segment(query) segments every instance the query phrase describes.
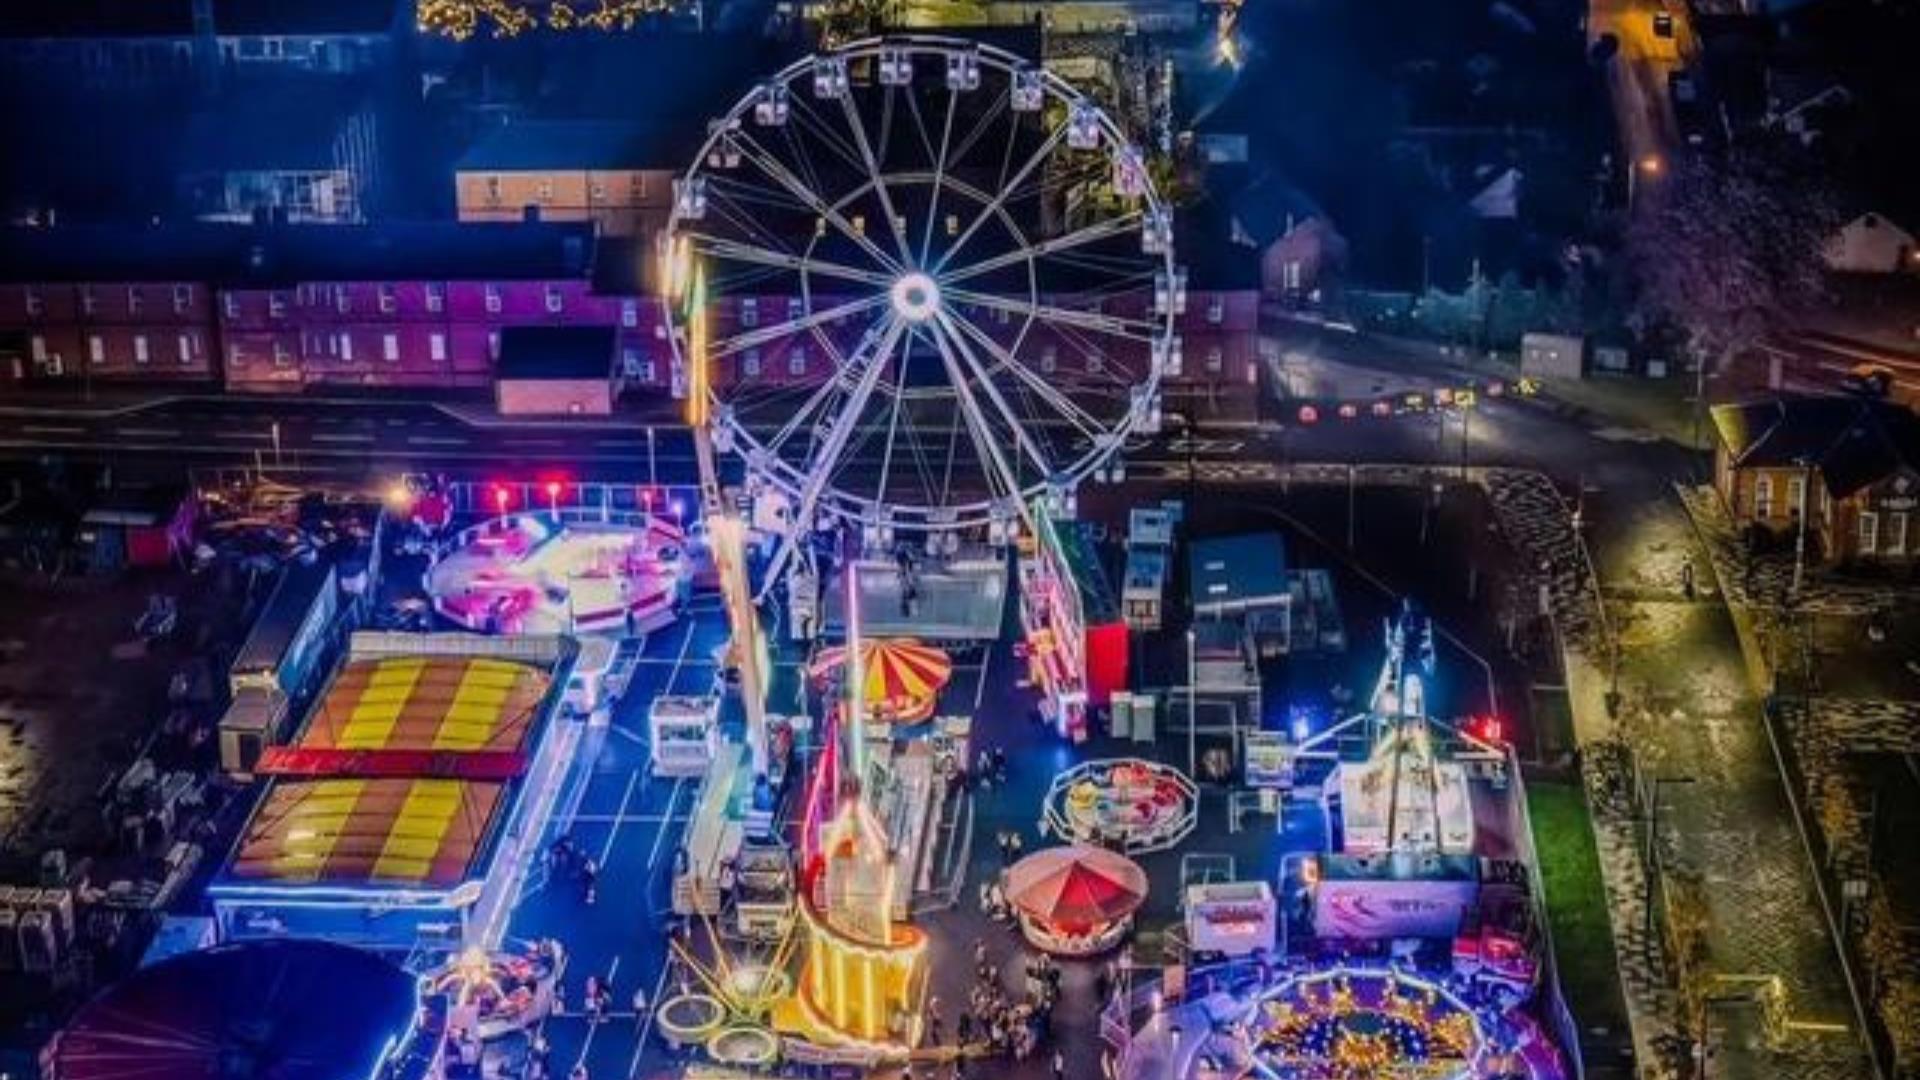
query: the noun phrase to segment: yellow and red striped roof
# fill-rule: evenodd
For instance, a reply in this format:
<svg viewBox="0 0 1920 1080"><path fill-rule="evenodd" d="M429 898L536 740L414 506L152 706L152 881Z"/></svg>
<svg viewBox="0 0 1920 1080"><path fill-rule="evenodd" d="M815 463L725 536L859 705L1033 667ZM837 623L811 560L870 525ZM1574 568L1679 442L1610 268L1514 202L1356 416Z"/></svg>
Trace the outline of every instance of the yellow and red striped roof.
<svg viewBox="0 0 1920 1080"><path fill-rule="evenodd" d="M233 878L293 884L307 883L449 886L467 876L511 779L524 768L523 751L551 682L548 674L535 666L487 657L405 656L350 661L340 668L294 745L269 751L268 773L280 773L247 825L228 871Z"/></svg>
<svg viewBox="0 0 1920 1080"><path fill-rule="evenodd" d="M506 785L498 783L435 779L332 779L277 782L249 823L229 870L233 877L291 883L454 885L465 877Z"/></svg>

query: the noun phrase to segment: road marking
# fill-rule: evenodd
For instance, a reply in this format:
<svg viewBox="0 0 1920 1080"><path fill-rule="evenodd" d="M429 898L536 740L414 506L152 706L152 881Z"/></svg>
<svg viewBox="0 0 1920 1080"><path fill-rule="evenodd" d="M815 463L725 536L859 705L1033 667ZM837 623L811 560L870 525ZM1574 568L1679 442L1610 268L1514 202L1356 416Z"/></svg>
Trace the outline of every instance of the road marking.
<svg viewBox="0 0 1920 1080"><path fill-rule="evenodd" d="M662 843L674 818L674 810L679 795L685 783L685 777L677 777L670 792L666 815L667 819L656 832L654 841L650 851L647 870L650 875L657 866Z"/></svg>
<svg viewBox="0 0 1920 1080"><path fill-rule="evenodd" d="M407 443L414 445L465 445L468 440L457 437L431 436L408 436Z"/></svg>
<svg viewBox="0 0 1920 1080"><path fill-rule="evenodd" d="M214 433L217 439L259 439L263 440L271 438L271 434L266 432L248 431L244 430L232 431L223 430Z"/></svg>
<svg viewBox="0 0 1920 1080"><path fill-rule="evenodd" d="M634 1080L647 1044L664 990L668 972L672 965L672 953L670 945L666 956L661 964L649 1003L648 1014L642 1022L636 1037L636 1044L634 1054L630 1062L628 1080Z"/></svg>
<svg viewBox="0 0 1920 1080"><path fill-rule="evenodd" d="M22 425L21 430L27 433L62 434L82 434L85 429L78 427L43 425Z"/></svg>
<svg viewBox="0 0 1920 1080"><path fill-rule="evenodd" d="M134 437L167 438L176 438L181 436L182 432L176 429L122 428L116 428L115 433L119 435Z"/></svg>
<svg viewBox="0 0 1920 1080"><path fill-rule="evenodd" d="M615 844L633 792L640 776L640 769L629 770L629 777L613 821L613 826L609 832L597 863L603 871Z"/></svg>
<svg viewBox="0 0 1920 1080"><path fill-rule="evenodd" d="M515 446L554 447L564 446L564 441L557 439L533 438L506 438L502 440L504 445Z"/></svg>
<svg viewBox="0 0 1920 1080"><path fill-rule="evenodd" d="M693 622L688 620L680 651L671 669L664 691L668 696L673 694L678 675L685 662L690 648L693 635Z"/></svg>
<svg viewBox="0 0 1920 1080"><path fill-rule="evenodd" d="M594 445L611 448L641 448L647 444L641 440L613 439L601 439L595 441Z"/></svg>
<svg viewBox="0 0 1920 1080"><path fill-rule="evenodd" d="M311 436L312 440L318 442L357 443L372 443L374 439L373 435L355 433L345 434L337 434L319 433Z"/></svg>
<svg viewBox="0 0 1920 1080"><path fill-rule="evenodd" d="M609 1021L604 1019L598 1022L593 1021L589 1013L589 1025L587 1035L582 1044L579 1055L575 1063L575 1068L579 1070L583 1066L588 1056L593 1039L599 1028ZM619 968L621 957L616 953L605 978L606 983L611 984Z"/></svg>

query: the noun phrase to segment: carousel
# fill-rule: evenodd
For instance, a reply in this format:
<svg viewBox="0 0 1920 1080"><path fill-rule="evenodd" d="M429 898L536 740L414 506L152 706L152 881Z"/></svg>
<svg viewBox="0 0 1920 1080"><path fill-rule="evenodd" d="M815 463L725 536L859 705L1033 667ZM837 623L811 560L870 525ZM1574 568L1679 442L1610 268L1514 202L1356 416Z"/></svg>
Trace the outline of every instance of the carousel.
<svg viewBox="0 0 1920 1080"><path fill-rule="evenodd" d="M1143 903L1149 889L1146 873L1130 859L1109 850L1078 844L1039 851L1014 864L1007 873L1006 896L1017 917L1024 937L1036 948L1055 955L1078 957L1102 953L1116 946L1131 926L1133 915Z"/></svg>
<svg viewBox="0 0 1920 1080"><path fill-rule="evenodd" d="M860 697L869 718L883 723L917 724L932 716L940 692L952 678L952 663L946 652L913 639L867 639L857 645L860 677ZM846 678L847 647L839 646L823 649L807 670L817 688L830 692Z"/></svg>
<svg viewBox="0 0 1920 1080"><path fill-rule="evenodd" d="M1182 842L1194 829L1197 816L1197 788L1184 773L1167 765L1136 758L1089 761L1055 776L1044 801L1042 829L1068 841L1116 848L1130 855L1168 849Z"/></svg>
<svg viewBox="0 0 1920 1080"><path fill-rule="evenodd" d="M667 519L645 514L601 514L596 510L578 509L549 514L515 514L483 521L449 538L427 574L427 588L437 613L463 628L479 632L518 634L570 633L626 636L658 630L672 623L690 578L684 529Z"/></svg>

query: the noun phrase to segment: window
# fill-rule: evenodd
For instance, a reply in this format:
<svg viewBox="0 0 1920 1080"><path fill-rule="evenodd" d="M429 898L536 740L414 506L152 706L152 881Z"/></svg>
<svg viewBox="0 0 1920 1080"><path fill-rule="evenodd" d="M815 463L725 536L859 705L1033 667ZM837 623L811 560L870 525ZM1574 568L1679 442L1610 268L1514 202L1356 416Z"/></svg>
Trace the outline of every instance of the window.
<svg viewBox="0 0 1920 1080"><path fill-rule="evenodd" d="M638 317L637 302L632 300L622 301L621 312L621 325L627 328L637 327Z"/></svg>
<svg viewBox="0 0 1920 1080"><path fill-rule="evenodd" d="M194 341L191 335L183 333L177 336L177 356L180 363L184 365L192 363L194 353Z"/></svg>
<svg viewBox="0 0 1920 1080"><path fill-rule="evenodd" d="M739 324L745 328L753 328L758 326L758 306L757 299L752 297L740 299L739 310Z"/></svg>
<svg viewBox="0 0 1920 1080"><path fill-rule="evenodd" d="M190 307L192 303L193 287L189 284L176 284L172 290L172 299L173 309L176 314L184 314Z"/></svg>
<svg viewBox="0 0 1920 1080"><path fill-rule="evenodd" d="M545 203L553 201L554 193L553 182L549 179L538 180L536 191L538 201Z"/></svg>
<svg viewBox="0 0 1920 1080"><path fill-rule="evenodd" d="M438 362L444 362L447 358L447 349L446 336L442 333L436 332L430 335L429 343L431 360Z"/></svg>
<svg viewBox="0 0 1920 1080"><path fill-rule="evenodd" d="M283 341L276 338L273 344L273 362L275 366L285 366L292 362L292 358Z"/></svg>
<svg viewBox="0 0 1920 1080"><path fill-rule="evenodd" d="M1042 347L1039 359L1039 369L1044 374L1054 374L1057 369L1057 349L1051 344Z"/></svg>
<svg viewBox="0 0 1920 1080"><path fill-rule="evenodd" d="M486 312L490 314L499 314L502 308L501 296L498 287L492 284L487 284L484 288L484 303Z"/></svg>
<svg viewBox="0 0 1920 1080"><path fill-rule="evenodd" d="M432 313L438 313L444 310L445 296L445 286L437 282L429 282L426 287L426 309Z"/></svg>
<svg viewBox="0 0 1920 1080"><path fill-rule="evenodd" d="M788 370L790 375L797 376L805 376L807 367L805 350L801 348L795 348L790 351L788 358Z"/></svg>
<svg viewBox="0 0 1920 1080"><path fill-rule="evenodd" d="M1210 324L1218 325L1224 322L1225 306L1223 297L1217 295L1209 298L1206 313L1206 319Z"/></svg>
<svg viewBox="0 0 1920 1080"><path fill-rule="evenodd" d="M800 320L804 314L804 303L799 297L789 297L787 301L787 320L791 322Z"/></svg>
<svg viewBox="0 0 1920 1080"><path fill-rule="evenodd" d="M590 186L590 196L594 203L604 203L607 198L607 190L604 183L596 180Z"/></svg>
<svg viewBox="0 0 1920 1080"><path fill-rule="evenodd" d="M148 339L145 335L135 335L133 339L135 363L144 364L150 362L150 355Z"/></svg>
<svg viewBox="0 0 1920 1080"><path fill-rule="evenodd" d="M97 365L105 363L105 356L104 339L99 335L88 335L88 354L90 363ZM36 353L36 360L43 360L45 357ZM40 343L43 339L36 338L36 344Z"/></svg>
<svg viewBox="0 0 1920 1080"><path fill-rule="evenodd" d="M1098 353L1092 353L1087 356L1086 365L1086 371L1090 374L1100 374L1104 372L1104 359L1102 355Z"/></svg>
<svg viewBox="0 0 1920 1080"><path fill-rule="evenodd" d="M498 331L489 332L487 341L488 355L490 360L497 361L500 355L500 335Z"/></svg>
<svg viewBox="0 0 1920 1080"><path fill-rule="evenodd" d="M1864 555L1874 555L1878 547L1879 517L1876 512L1862 511L1858 517L1857 546L1858 553Z"/></svg>
<svg viewBox="0 0 1920 1080"><path fill-rule="evenodd" d="M96 296L91 286L82 286L80 290L80 305L82 313L87 316L91 316L95 314L97 307L97 301Z"/></svg>
<svg viewBox="0 0 1920 1080"><path fill-rule="evenodd" d="M334 285L333 290L333 299L336 310L343 315L351 311L351 297L346 285Z"/></svg>
<svg viewBox="0 0 1920 1080"><path fill-rule="evenodd" d="M1000 325L1004 326L1010 324L1011 318L1011 312L1004 306L996 306L994 309L994 321Z"/></svg>
<svg viewBox="0 0 1920 1080"><path fill-rule="evenodd" d="M285 317L288 304L286 292L274 291L269 295L269 316L276 319Z"/></svg>
<svg viewBox="0 0 1920 1080"><path fill-rule="evenodd" d="M545 308L547 312L554 314L561 313L564 307L564 299L560 286L550 284L545 287Z"/></svg>
<svg viewBox="0 0 1920 1080"><path fill-rule="evenodd" d="M1205 369L1208 373L1217 375L1222 372L1224 364L1223 350L1219 345L1209 347L1204 360Z"/></svg>
<svg viewBox="0 0 1920 1080"><path fill-rule="evenodd" d="M1788 479L1787 488L1787 505L1789 518L1797 518L1806 512L1806 485L1804 476L1793 476Z"/></svg>
<svg viewBox="0 0 1920 1080"><path fill-rule="evenodd" d="M485 181L486 198L489 203L498 205L502 200L502 184L500 176L486 176Z"/></svg>
<svg viewBox="0 0 1920 1080"><path fill-rule="evenodd" d="M381 284L379 288L378 301L378 308L381 313L390 314L396 310L397 300L395 288L390 284Z"/></svg>
<svg viewBox="0 0 1920 1080"><path fill-rule="evenodd" d="M1764 474L1756 477L1754 489L1754 516L1760 519L1771 518L1773 506L1773 477Z"/></svg>
<svg viewBox="0 0 1920 1080"><path fill-rule="evenodd" d="M1885 554L1892 556L1904 556L1907 551L1907 539L1909 514L1905 512L1893 512L1888 515L1887 527L1884 548Z"/></svg>
<svg viewBox="0 0 1920 1080"><path fill-rule="evenodd" d="M641 356L638 348L628 346L621 349L621 373L627 378L637 378L641 367Z"/></svg>
<svg viewBox="0 0 1920 1080"><path fill-rule="evenodd" d="M395 362L400 359L399 343L397 335L392 333L383 334L382 343L382 356L385 361Z"/></svg>
<svg viewBox="0 0 1920 1080"><path fill-rule="evenodd" d="M742 372L744 377L757 377L761 375L762 369L761 355L758 348L749 348L744 351L742 358Z"/></svg>
<svg viewBox="0 0 1920 1080"><path fill-rule="evenodd" d="M222 299L222 307L225 317L229 319L237 319L240 314L240 305L237 295L230 293L224 293Z"/></svg>
<svg viewBox="0 0 1920 1080"><path fill-rule="evenodd" d="M353 339L349 333L341 333L336 336L338 352L341 359L350 362L353 358Z"/></svg>
<svg viewBox="0 0 1920 1080"><path fill-rule="evenodd" d="M49 356L44 336L35 335L30 340L30 350L33 361L38 364L44 364L48 362Z"/></svg>
<svg viewBox="0 0 1920 1080"><path fill-rule="evenodd" d="M127 292L127 310L130 315L136 315L141 313L143 304L143 297L139 287L128 287Z"/></svg>
<svg viewBox="0 0 1920 1080"><path fill-rule="evenodd" d="M647 181L644 173L636 172L629 175L629 192L632 200L638 202L645 198L647 190Z"/></svg>
<svg viewBox="0 0 1920 1080"><path fill-rule="evenodd" d="M30 316L37 317L44 314L45 307L44 300L38 289L28 286L25 290L25 303L26 313Z"/></svg>

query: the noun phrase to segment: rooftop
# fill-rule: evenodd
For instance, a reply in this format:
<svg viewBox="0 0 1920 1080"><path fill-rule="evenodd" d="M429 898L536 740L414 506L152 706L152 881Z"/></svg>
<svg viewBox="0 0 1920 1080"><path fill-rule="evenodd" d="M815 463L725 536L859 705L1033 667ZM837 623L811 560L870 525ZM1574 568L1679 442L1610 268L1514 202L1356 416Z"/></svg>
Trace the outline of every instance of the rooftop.
<svg viewBox="0 0 1920 1080"><path fill-rule="evenodd" d="M213 15L217 33L228 35L281 34L296 35L373 34L395 28L401 16L401 0L213 0ZM404 9L410 13L412 5L407 3Z"/></svg>
<svg viewBox="0 0 1920 1080"><path fill-rule="evenodd" d="M628 119L529 119L508 122L483 136L455 163L458 171L503 171L557 169L678 169L686 163L680 155L669 152L668 147L685 140L669 139L672 123L660 123L656 113L651 123ZM682 125L692 124L704 134L704 123L683 119Z"/></svg>
<svg viewBox="0 0 1920 1080"><path fill-rule="evenodd" d="M1779 399L1713 407L1712 417L1716 431L1736 467L1811 467L1818 471L1831 497L1842 498L1898 472L1920 472L1920 418L1907 408L1872 397L1838 396Z"/></svg>
<svg viewBox="0 0 1920 1080"><path fill-rule="evenodd" d="M605 379L610 376L614 351L615 331L613 327L519 326L502 329L498 376L503 379L530 380L580 379L585 378Z"/></svg>
<svg viewBox="0 0 1920 1080"><path fill-rule="evenodd" d="M1192 541L1189 548L1189 589L1195 615L1221 616L1282 604L1290 593L1287 577L1284 539L1277 533L1260 533Z"/></svg>
<svg viewBox="0 0 1920 1080"><path fill-rule="evenodd" d="M302 225L198 224L153 226L75 226L0 229L0 281L63 282L144 282L205 281L224 286L270 287L308 281L543 279L583 278L589 271L593 251L591 226L542 223L469 224L439 222L371 225Z"/></svg>

